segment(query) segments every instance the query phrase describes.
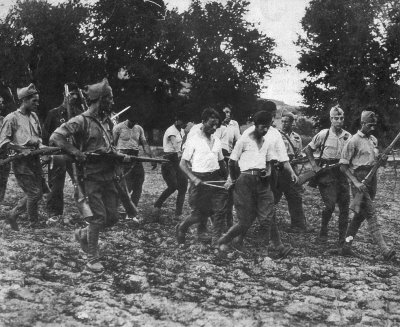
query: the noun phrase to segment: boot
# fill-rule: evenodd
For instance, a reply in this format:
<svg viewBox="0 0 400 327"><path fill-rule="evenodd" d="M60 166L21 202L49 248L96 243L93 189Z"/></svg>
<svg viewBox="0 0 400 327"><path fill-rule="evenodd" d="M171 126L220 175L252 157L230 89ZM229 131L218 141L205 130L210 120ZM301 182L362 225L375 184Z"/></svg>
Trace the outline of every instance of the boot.
<svg viewBox="0 0 400 327"><path fill-rule="evenodd" d="M95 224L90 224L87 228L87 232L88 254L88 261L86 265L86 267L90 270L94 272L100 272L104 270L103 266L99 261L98 245L99 235L101 227Z"/></svg>
<svg viewBox="0 0 400 327"><path fill-rule="evenodd" d="M345 239L344 245L340 248L339 253L340 255L345 256L354 256L355 254L352 249L353 237L354 236L347 236Z"/></svg>
<svg viewBox="0 0 400 327"><path fill-rule="evenodd" d="M9 214L7 218L6 217L6 222L10 225L11 229L15 231L19 231L19 227L17 223L17 216L14 212L13 209Z"/></svg>
<svg viewBox="0 0 400 327"><path fill-rule="evenodd" d="M88 253L88 245L87 230L87 226L86 228L78 229L77 228L74 232L74 237L76 242L77 241L80 245L82 250L86 253Z"/></svg>
<svg viewBox="0 0 400 327"><path fill-rule="evenodd" d="M177 243L180 244L184 244L185 242L185 234L186 234L181 228L181 224L178 223L175 228Z"/></svg>

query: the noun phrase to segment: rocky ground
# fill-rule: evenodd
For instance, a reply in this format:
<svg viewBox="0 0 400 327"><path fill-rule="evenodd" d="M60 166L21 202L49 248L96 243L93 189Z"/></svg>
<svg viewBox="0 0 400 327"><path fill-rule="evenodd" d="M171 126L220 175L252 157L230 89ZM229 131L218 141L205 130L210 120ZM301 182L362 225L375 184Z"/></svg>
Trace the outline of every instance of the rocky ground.
<svg viewBox="0 0 400 327"><path fill-rule="evenodd" d="M315 227L316 232L303 235L288 234L288 216L285 200L279 205L279 218L284 242L292 244L296 251L288 258L281 260L258 256L253 243L249 240L247 253L232 252L227 255L220 255L209 248L199 246L195 240L195 233L191 234L187 248L178 248L174 236L174 198L167 203L162 214L164 224L148 224L136 228L123 221L102 235L101 243L105 272L99 275L85 271L83 254L72 238L73 227L58 225L44 229L32 230L25 226L26 217L20 218L21 232L13 232L0 220L0 326L330 326L334 325L381 326L400 326L400 282L399 263L383 262L364 225L355 241L360 258L345 258L328 253L336 247L337 231L337 217L332 218L330 239L327 245L316 244L316 239L321 201L316 189L305 189L305 209L310 226ZM386 240L400 253L398 235L400 230L397 176L392 168L387 168L379 177L379 191L375 202ZM164 186L159 169L152 171L146 167L146 179L140 207L140 216L149 217L151 205ZM7 205L15 204L21 193L12 176L1 216L4 220ZM66 216L79 218L73 202L69 184L66 199ZM184 215L189 215L189 208L185 205Z"/></svg>

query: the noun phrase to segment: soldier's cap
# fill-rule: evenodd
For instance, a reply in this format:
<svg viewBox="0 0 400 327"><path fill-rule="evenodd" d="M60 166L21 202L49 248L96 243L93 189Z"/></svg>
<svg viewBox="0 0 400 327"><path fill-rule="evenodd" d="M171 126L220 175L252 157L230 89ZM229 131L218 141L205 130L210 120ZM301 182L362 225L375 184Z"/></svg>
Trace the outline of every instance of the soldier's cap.
<svg viewBox="0 0 400 327"><path fill-rule="evenodd" d="M284 117L288 117L292 120L296 119L295 118L294 114L289 111L284 111L282 114L282 118Z"/></svg>
<svg viewBox="0 0 400 327"><path fill-rule="evenodd" d="M19 100L20 100L31 95L37 94L39 93L34 84L32 82L29 86L21 88L17 88L17 95Z"/></svg>
<svg viewBox="0 0 400 327"><path fill-rule="evenodd" d="M339 105L335 105L337 106L332 107L330 111L330 117L339 116L343 116L344 114L343 108L342 110Z"/></svg>
<svg viewBox="0 0 400 327"><path fill-rule="evenodd" d="M375 113L371 111L363 111L361 114L361 123L377 123L377 118Z"/></svg>
<svg viewBox="0 0 400 327"><path fill-rule="evenodd" d="M103 96L111 95L112 93L112 89L108 82L107 78L105 78L99 83L85 86L85 91L86 95L90 100L94 101L102 97Z"/></svg>

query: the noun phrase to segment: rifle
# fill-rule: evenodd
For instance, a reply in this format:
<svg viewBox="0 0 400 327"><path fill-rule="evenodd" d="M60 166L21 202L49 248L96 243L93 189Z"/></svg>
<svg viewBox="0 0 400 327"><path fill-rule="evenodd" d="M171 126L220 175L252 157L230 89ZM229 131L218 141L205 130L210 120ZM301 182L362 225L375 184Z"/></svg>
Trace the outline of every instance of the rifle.
<svg viewBox="0 0 400 327"><path fill-rule="evenodd" d="M384 159L392 150L397 142L400 138L400 132L399 132L390 144L385 149L378 158L377 162L374 165L369 172L362 181L363 184L367 186L370 184L380 166L384 163ZM356 213L357 215L360 211L362 201L365 196L369 196L370 195L362 192L356 192L354 196L350 205L350 209Z"/></svg>
<svg viewBox="0 0 400 327"><path fill-rule="evenodd" d="M323 167L317 172L316 172L313 170L308 171L298 177L298 185L302 185L308 181L315 177L317 177L322 174L329 170L340 166L339 162L335 164L327 165Z"/></svg>
<svg viewBox="0 0 400 327"><path fill-rule="evenodd" d="M16 153L18 154L11 155L9 156L5 159L0 160L0 166L18 159L30 157L30 156L43 155L53 154L61 151L62 150L58 147L45 147L39 149L33 150L28 154Z"/></svg>
<svg viewBox="0 0 400 327"><path fill-rule="evenodd" d="M111 160L121 163L143 162L167 163L170 161L166 159L156 158L144 157L129 155L120 154L115 152L104 153L88 152L84 154L88 157L88 161L92 160L96 160L96 161L100 159Z"/></svg>

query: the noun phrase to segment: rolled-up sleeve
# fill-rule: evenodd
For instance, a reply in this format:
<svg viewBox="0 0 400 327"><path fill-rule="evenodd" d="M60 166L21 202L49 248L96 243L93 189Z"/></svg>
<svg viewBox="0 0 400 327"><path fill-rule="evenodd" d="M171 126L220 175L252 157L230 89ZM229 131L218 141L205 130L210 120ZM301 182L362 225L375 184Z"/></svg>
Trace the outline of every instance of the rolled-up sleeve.
<svg viewBox="0 0 400 327"><path fill-rule="evenodd" d="M322 135L323 131L322 131L317 134L316 134L308 145L311 149L315 151L316 150L321 147L322 140L323 136Z"/></svg>
<svg viewBox="0 0 400 327"><path fill-rule="evenodd" d="M64 123L55 130L52 135L54 134L58 134L64 136L65 138L69 138L69 137L78 135L83 133L83 128L84 124L83 117L79 115L70 119L68 122Z"/></svg>
<svg viewBox="0 0 400 327"><path fill-rule="evenodd" d="M192 141L192 139L188 140L190 141L187 141L185 148L182 155L182 159L188 161L190 161L191 160L195 149L194 145Z"/></svg>
<svg viewBox="0 0 400 327"><path fill-rule="evenodd" d="M230 159L236 161L238 161L239 160L241 155L243 151L243 137L240 137L238 141L235 145L233 149L231 154L230 155Z"/></svg>
<svg viewBox="0 0 400 327"><path fill-rule="evenodd" d="M7 144L11 142L11 140L13 133L14 122L12 116L7 116L4 120L0 132L0 148L4 147Z"/></svg>
<svg viewBox="0 0 400 327"><path fill-rule="evenodd" d="M277 157L276 160L278 160L280 162L290 161L289 160L288 154L286 148L286 147L281 134L279 133L280 134L276 136L275 143L275 153Z"/></svg>

